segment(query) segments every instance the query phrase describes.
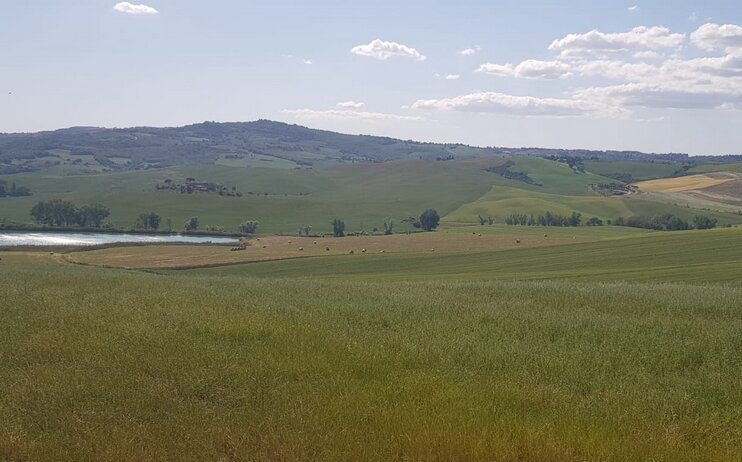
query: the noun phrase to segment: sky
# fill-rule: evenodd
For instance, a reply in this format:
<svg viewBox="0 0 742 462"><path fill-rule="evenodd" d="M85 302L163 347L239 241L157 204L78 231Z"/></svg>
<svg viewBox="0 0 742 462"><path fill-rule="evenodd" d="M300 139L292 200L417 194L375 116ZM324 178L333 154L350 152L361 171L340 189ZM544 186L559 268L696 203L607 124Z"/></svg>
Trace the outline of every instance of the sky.
<svg viewBox="0 0 742 462"><path fill-rule="evenodd" d="M115 0L0 0L0 132L30 132L76 126L177 126L206 121L243 121L269 119L347 133L380 135L434 142L457 142L483 146L573 148L702 154L742 154L742 4L739 0L519 1L377 0L373 2L290 0L138 0L126 3Z"/></svg>

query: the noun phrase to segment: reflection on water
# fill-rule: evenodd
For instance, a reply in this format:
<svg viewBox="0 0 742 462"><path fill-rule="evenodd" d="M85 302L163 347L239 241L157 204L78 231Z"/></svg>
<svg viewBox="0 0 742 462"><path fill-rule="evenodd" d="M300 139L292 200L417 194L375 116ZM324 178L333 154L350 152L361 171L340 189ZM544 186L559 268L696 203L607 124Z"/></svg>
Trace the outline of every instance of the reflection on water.
<svg viewBox="0 0 742 462"><path fill-rule="evenodd" d="M77 246L87 246L117 243L166 243L173 242L196 243L234 243L238 239L234 238L203 236L164 235L126 234L88 233L24 232L9 232L0 234L0 247L17 246L62 246L66 245Z"/></svg>

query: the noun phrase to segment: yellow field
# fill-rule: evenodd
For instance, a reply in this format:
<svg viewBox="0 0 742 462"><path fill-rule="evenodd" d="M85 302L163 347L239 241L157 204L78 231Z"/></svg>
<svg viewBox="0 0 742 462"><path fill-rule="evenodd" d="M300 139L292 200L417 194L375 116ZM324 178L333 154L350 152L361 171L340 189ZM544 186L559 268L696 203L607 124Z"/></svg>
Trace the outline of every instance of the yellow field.
<svg viewBox="0 0 742 462"><path fill-rule="evenodd" d="M322 238L275 236L251 239L245 251L231 251L229 246L198 246L176 245L118 247L98 250L77 252L64 255L65 260L73 263L134 269L141 268L183 268L252 262L325 255L344 255L352 252L360 257L365 254L396 253L454 253L502 250L518 247L534 247L596 240L579 234L574 236L548 237L523 232L521 236L514 231L514 235L460 234L425 233L335 238Z"/></svg>
<svg viewBox="0 0 742 462"><path fill-rule="evenodd" d="M652 180L636 183L640 191L651 192L681 192L694 191L720 185L738 179L737 175L730 173L714 173L710 174L703 174L674 178L669 178Z"/></svg>

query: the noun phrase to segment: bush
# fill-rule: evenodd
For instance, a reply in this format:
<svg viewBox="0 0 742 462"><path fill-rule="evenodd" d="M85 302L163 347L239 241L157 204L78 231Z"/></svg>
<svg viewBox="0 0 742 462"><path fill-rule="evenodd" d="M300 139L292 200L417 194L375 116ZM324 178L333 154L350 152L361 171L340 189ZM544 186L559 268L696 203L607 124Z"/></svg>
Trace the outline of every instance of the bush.
<svg viewBox="0 0 742 462"><path fill-rule="evenodd" d="M259 224L259 222L255 220L249 220L244 222L239 225L239 231L244 234L252 234L256 233L257 228Z"/></svg>

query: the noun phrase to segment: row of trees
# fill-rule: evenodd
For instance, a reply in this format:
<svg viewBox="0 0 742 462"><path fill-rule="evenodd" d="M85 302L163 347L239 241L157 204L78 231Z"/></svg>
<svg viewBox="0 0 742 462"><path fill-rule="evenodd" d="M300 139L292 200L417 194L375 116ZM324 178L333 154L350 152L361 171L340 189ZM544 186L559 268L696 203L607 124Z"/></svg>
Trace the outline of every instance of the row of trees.
<svg viewBox="0 0 742 462"><path fill-rule="evenodd" d="M627 218L619 217L613 223L618 226L624 226L656 230L669 231L694 229L709 229L717 227L717 219L706 216L695 216L691 224L683 219L672 214L664 214L652 216L632 216Z"/></svg>
<svg viewBox="0 0 742 462"><path fill-rule="evenodd" d="M516 213L507 216L505 220L506 224L511 225L534 226L544 226L569 227L580 226L582 222L582 216L580 213L573 211L570 216L566 216L548 212L538 215L528 214L520 214ZM598 224L593 222L591 225Z"/></svg>
<svg viewBox="0 0 742 462"><path fill-rule="evenodd" d="M110 210L106 206L99 204L85 205L81 207L77 207L74 203L58 199L42 201L33 206L30 212L31 217L38 223L50 226L62 226L67 227L71 226L90 227L101 227L103 220L109 216Z"/></svg>
<svg viewBox="0 0 742 462"><path fill-rule="evenodd" d="M8 186L6 182L0 179L0 197L7 197L5 196L15 197L30 196L31 194L29 188L22 186L18 186L13 182Z"/></svg>
<svg viewBox="0 0 742 462"><path fill-rule="evenodd" d="M435 209L427 209L418 218L410 217L402 220L402 223L410 223L413 227L427 231L431 231L439 226L440 217ZM345 222L337 218L331 222L333 237L341 237L345 236ZM383 231L385 235L389 235L393 234L395 224L391 218L385 218L383 225ZM373 231L377 231L376 227ZM300 235L302 230L300 229Z"/></svg>

